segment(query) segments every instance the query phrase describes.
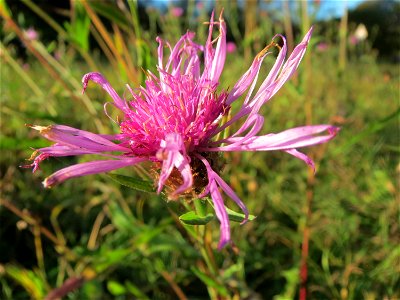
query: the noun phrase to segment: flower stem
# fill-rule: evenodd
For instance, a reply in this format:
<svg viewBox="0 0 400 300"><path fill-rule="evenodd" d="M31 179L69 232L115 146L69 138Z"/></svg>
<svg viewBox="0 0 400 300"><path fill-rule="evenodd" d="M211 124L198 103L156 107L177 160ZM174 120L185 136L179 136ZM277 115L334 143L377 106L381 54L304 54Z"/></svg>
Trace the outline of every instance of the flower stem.
<svg viewBox="0 0 400 300"><path fill-rule="evenodd" d="M300 268L300 285L299 300L306 300L307 296L307 291L308 269L307 263L309 252L309 244L310 232L309 221L312 215L312 211L311 207L314 193L313 192L313 188L315 179L313 170L309 169L307 182L306 201L304 209L305 217L303 232L302 246Z"/></svg>

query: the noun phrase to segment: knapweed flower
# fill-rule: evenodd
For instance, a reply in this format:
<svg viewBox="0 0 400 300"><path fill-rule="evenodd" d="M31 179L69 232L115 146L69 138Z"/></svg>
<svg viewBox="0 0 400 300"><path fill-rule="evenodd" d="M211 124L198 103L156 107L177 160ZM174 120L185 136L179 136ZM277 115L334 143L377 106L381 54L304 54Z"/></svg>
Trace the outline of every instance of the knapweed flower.
<svg viewBox="0 0 400 300"><path fill-rule="evenodd" d="M184 12L183 8L179 7L172 7L171 10L172 16L176 17L180 17L182 16Z"/></svg>
<svg viewBox="0 0 400 300"><path fill-rule="evenodd" d="M227 42L226 47L227 54L228 53L232 53L236 51L237 49L237 47L235 43L233 42Z"/></svg>
<svg viewBox="0 0 400 300"><path fill-rule="evenodd" d="M216 215L220 223L220 234L219 249L230 242L230 225L222 194L222 191L237 204L245 214L247 221L248 211L245 205L233 190L221 177L222 163L221 153L233 151L266 151L279 150L284 151L304 161L313 168L312 160L296 149L327 142L335 136L338 128L328 125L305 126L290 129L277 133L258 135L263 126L264 118L259 113L260 108L273 97L296 70L303 56L312 33L312 28L293 51L285 62L287 48L284 36L276 35L271 43L256 55L250 67L239 79L230 91L222 88L219 79L224 67L226 52L226 26L221 14L218 23L211 17L208 36L204 46L194 42L194 33L188 32L182 36L173 48L159 37L157 75L148 71L145 86L134 89L126 86L134 99L129 101L120 97L107 80L99 73L88 73L83 78L83 86L85 91L89 81L99 84L113 99L113 105L120 110L121 115L118 119L119 133L114 135L96 134L62 125L40 126L31 126L47 138L55 143L51 146L37 150L32 166L34 172L38 167L40 162L49 157L73 156L93 154L102 155L105 159L76 164L59 170L44 180L44 187L51 187L70 178L110 171L148 161L152 162L157 173L156 182L158 194L164 189L171 200L179 197L199 198L211 195ZM254 91L261 65L269 50L277 46L279 53L269 74L260 85L258 91ZM242 95L241 107L228 121L223 122L231 107ZM220 138L220 133L230 126L238 129L228 137ZM218 37L213 41L213 29L216 25L219 29ZM164 48L169 48L170 53L168 58L164 60ZM279 37L283 40L283 45L279 46L273 41ZM204 55L204 65L201 64L201 55Z"/></svg>
<svg viewBox="0 0 400 300"><path fill-rule="evenodd" d="M38 33L33 27L29 27L25 32L24 30L25 37L29 40L34 41L32 40L37 40L39 38L39 34Z"/></svg>

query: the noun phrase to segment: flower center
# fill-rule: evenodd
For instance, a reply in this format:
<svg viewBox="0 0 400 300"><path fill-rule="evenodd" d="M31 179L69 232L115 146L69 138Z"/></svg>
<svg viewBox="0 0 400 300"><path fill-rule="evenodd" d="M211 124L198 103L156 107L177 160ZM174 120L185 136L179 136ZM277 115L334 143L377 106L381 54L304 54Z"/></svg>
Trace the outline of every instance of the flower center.
<svg viewBox="0 0 400 300"><path fill-rule="evenodd" d="M212 133L217 126L220 119L230 108L224 103L227 96L225 91L217 95L216 89L217 85L194 77L190 74L179 74L172 75L161 71L160 79L150 74L146 82L146 87L139 88L137 93L132 93L133 99L130 103L132 110L125 115L125 119L120 124L122 145L130 148L133 155L153 156L159 148L161 140L169 133L176 133L180 134L186 146L188 152L194 151L198 145L204 146L210 139Z"/></svg>

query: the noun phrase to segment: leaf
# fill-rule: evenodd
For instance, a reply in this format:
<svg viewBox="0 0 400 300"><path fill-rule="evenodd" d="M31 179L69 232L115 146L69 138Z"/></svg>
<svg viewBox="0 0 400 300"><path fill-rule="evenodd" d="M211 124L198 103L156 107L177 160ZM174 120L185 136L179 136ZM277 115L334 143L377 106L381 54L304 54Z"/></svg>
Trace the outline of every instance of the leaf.
<svg viewBox="0 0 400 300"><path fill-rule="evenodd" d="M115 174L109 174L111 173L107 174L107 175L120 184L135 190L137 190L145 192L154 193L155 191L154 187L152 182L143 180L138 178L131 177L123 175Z"/></svg>
<svg viewBox="0 0 400 300"><path fill-rule="evenodd" d="M118 204L114 202L110 202L108 206L110 214L110 218L112 222L116 227L119 231L130 234L137 234L137 231L135 226L136 220L133 216L126 211L123 210Z"/></svg>
<svg viewBox="0 0 400 300"><path fill-rule="evenodd" d="M232 210L225 206L225 208L226 210L230 221L237 222L241 222L245 219L245 215L243 213L239 213ZM255 220L256 216L249 214L248 218L248 222L249 221ZM211 205L214 209L214 205L213 202L211 198L207 197L206 199Z"/></svg>
<svg viewBox="0 0 400 300"><path fill-rule="evenodd" d="M45 294L45 283L41 277L33 271L21 268L12 264L4 265L5 274L6 274L19 284L30 294L32 299L43 299Z"/></svg>
<svg viewBox="0 0 400 300"><path fill-rule="evenodd" d="M115 281L111 280L107 282L107 288L112 295L117 296L122 295L126 293L126 288L121 284Z"/></svg>
<svg viewBox="0 0 400 300"><path fill-rule="evenodd" d="M129 249L117 249L113 250L108 248L107 249L105 245L104 248L98 256L93 257L93 266L95 269L95 273L100 273L106 271L108 268L115 267L118 265L123 265L126 261L128 256L132 254L132 250L128 248Z"/></svg>
<svg viewBox="0 0 400 300"><path fill-rule="evenodd" d="M91 1L90 4L91 8L95 10L98 14L106 18L112 22L117 24L120 27L127 32L132 28L130 23L123 13L118 8L116 5L112 5L112 3L108 3L101 1Z"/></svg>
<svg viewBox="0 0 400 300"><path fill-rule="evenodd" d="M131 282L130 281L126 281L125 284L125 286L128 292L132 294L139 299L143 299L145 300L149 299L138 287Z"/></svg>
<svg viewBox="0 0 400 300"><path fill-rule="evenodd" d="M201 271L197 268L193 266L192 265L191 270L207 287L212 287L216 289L221 295L225 297L228 296L228 292L225 286L224 286L218 282L214 279L210 277L206 274Z"/></svg>
<svg viewBox="0 0 400 300"><path fill-rule="evenodd" d="M226 212L227 210L228 216L230 221L238 222L242 222L245 218L245 215L243 213L239 213L234 211L230 209L225 206ZM254 220L256 217L254 215L250 215L249 213L248 220L250 221Z"/></svg>
<svg viewBox="0 0 400 300"><path fill-rule="evenodd" d="M196 211L198 215L202 217L206 216L207 212L207 203L209 203L205 200L199 199L194 199L193 201L195 208Z"/></svg>
<svg viewBox="0 0 400 300"><path fill-rule="evenodd" d="M191 211L184 214L179 217L180 221L188 225L205 225L216 217L214 215L210 213L204 216L200 216L195 213L194 211Z"/></svg>

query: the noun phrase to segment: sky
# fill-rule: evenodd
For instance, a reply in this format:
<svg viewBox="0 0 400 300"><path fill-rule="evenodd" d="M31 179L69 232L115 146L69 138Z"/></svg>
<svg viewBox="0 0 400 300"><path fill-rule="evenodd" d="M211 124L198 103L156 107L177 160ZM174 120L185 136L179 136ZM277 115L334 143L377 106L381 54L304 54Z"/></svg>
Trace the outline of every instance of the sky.
<svg viewBox="0 0 400 300"><path fill-rule="evenodd" d="M352 9L366 0L320 0L319 10L317 14L317 19L329 19L333 17L339 17L343 14L344 8L347 4L348 9ZM175 5L180 2L184 2L185 1L173 0L138 0L143 4L156 7L162 10L166 10L168 6ZM204 1L200 1L205 3L211 9L215 0L206 0ZM271 5L279 5L284 0L272 0L273 4ZM239 6L243 6L245 1L243 0L238 0ZM312 0L308 0L309 2L313 2ZM290 2L296 2L291 0ZM263 0L261 3L265 3Z"/></svg>
<svg viewBox="0 0 400 300"><path fill-rule="evenodd" d="M344 8L346 4L349 10L353 9L359 5L361 3L365 1L363 0L346 0L348 1L342 0L321 0L321 3L319 11L317 14L317 18L320 19L328 19L334 17L338 17L342 16L344 9Z"/></svg>

